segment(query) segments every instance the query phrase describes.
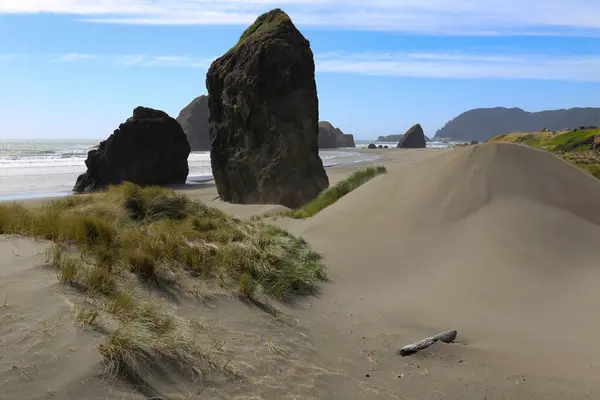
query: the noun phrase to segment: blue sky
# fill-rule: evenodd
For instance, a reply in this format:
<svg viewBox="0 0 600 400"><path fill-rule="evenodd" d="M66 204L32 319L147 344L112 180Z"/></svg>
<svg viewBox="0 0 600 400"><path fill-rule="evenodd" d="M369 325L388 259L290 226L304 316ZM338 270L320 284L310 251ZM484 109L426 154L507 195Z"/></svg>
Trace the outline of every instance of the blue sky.
<svg viewBox="0 0 600 400"><path fill-rule="evenodd" d="M206 94L205 74L210 62L234 45L242 31L261 13L278 6L288 13L310 42L315 56L321 118L364 140L386 134L401 133L419 121L430 137L447 121L470 108L499 106L518 107L531 111L582 106L600 106L600 0L579 0L269 0L0 0L0 138L106 138L139 104L164 110L173 116L196 96Z"/></svg>

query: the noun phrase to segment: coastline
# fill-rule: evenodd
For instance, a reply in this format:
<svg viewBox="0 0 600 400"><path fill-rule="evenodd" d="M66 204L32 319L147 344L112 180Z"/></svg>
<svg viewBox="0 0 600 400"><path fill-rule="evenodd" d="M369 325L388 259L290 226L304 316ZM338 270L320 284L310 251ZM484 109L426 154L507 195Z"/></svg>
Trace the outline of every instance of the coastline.
<svg viewBox="0 0 600 400"><path fill-rule="evenodd" d="M0 192L0 203L5 202L23 201L30 202L38 202L68 196L77 195L70 190L59 188L50 188L50 190L45 190L37 191L33 190L29 191ZM352 159L335 163L323 165L326 170L342 168L354 165L359 166L376 162L381 159L381 155L375 154L365 151L367 149L358 149L345 148L332 151L342 153L336 158L351 157L358 154L370 156L360 159ZM193 176L188 176L187 182L183 185L172 185L171 187L177 190L181 190L187 192L192 192L198 189L204 189L208 186L214 186L212 175L195 175Z"/></svg>

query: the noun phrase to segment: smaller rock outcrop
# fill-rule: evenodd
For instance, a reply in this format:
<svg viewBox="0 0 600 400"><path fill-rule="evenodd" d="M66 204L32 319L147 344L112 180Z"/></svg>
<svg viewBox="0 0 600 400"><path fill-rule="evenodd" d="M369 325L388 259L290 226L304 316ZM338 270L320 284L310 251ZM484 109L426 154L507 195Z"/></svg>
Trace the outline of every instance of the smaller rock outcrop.
<svg viewBox="0 0 600 400"><path fill-rule="evenodd" d="M319 127L318 146L322 149L326 149L337 148L337 138L333 126L329 123L325 121L319 122Z"/></svg>
<svg viewBox="0 0 600 400"><path fill-rule="evenodd" d="M186 135L192 151L206 151L210 150L208 105L208 96L203 95L194 99L192 102L182 109L176 120L178 121Z"/></svg>
<svg viewBox="0 0 600 400"><path fill-rule="evenodd" d="M354 139L354 135L350 134L343 134L337 136L337 143L338 147L344 147L351 148L356 147Z"/></svg>
<svg viewBox="0 0 600 400"><path fill-rule="evenodd" d="M377 149L377 145L372 143L368 145L368 149Z"/></svg>
<svg viewBox="0 0 600 400"><path fill-rule="evenodd" d="M355 147L354 136L350 134L344 134L340 129L333 126L330 122L326 121L319 121L319 148L328 148L351 147Z"/></svg>
<svg viewBox="0 0 600 400"><path fill-rule="evenodd" d="M426 148L426 141L425 137L424 132L420 124L416 124L407 131L402 138L398 143L397 148Z"/></svg>
<svg viewBox="0 0 600 400"><path fill-rule="evenodd" d="M133 116L129 118L105 140L101 142L97 148L89 151L86 161L87 171L79 176L73 190L80 193L100 190L110 185L115 185L127 181L143 186L152 185L180 184L185 183L189 172L187 159L190 152L190 146L180 124L166 113L162 111L144 107L136 107L133 112Z"/></svg>

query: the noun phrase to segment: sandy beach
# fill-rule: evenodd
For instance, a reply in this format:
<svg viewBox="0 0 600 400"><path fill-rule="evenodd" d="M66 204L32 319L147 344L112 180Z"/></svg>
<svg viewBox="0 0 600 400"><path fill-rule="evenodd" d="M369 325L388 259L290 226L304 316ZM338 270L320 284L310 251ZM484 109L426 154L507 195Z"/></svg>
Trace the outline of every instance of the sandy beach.
<svg viewBox="0 0 600 400"><path fill-rule="evenodd" d="M380 156L375 164L387 167L387 174L376 177L309 219L299 220L276 216L286 208L274 205L237 205L220 202L213 183L178 188L181 193L245 220L256 215L305 239L323 256L330 276L318 295L299 299L293 304L271 301L283 316L276 318L254 305L245 304L222 288L211 288L211 300L201 304L191 299L179 299L173 306L179 315L201 319L212 326L207 335L225 343L241 376L235 379L212 376L205 382L187 382L176 379L165 364L163 373L151 378L151 388L136 387L122 379L103 375L103 358L96 350L104 335L75 325L74 312L86 300L75 290L59 283L45 261L50 242L5 235L0 237L0 399L151 399L399 399L403 400L474 399L599 399L600 346L594 335L600 328L599 256L600 220L600 181L549 153L514 144L484 144L453 149L360 150ZM451 328L459 332L455 344L437 344L412 356L402 357L396 352L403 346ZM362 163L327 168L331 185L369 164ZM36 207L48 200L22 200L26 206ZM151 296L170 302L168 296L154 291Z"/></svg>

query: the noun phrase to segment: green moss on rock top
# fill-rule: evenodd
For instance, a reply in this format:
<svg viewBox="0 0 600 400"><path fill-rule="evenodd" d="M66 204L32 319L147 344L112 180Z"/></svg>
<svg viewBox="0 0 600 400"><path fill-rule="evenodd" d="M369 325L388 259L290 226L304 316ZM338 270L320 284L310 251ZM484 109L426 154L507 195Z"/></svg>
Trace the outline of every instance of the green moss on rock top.
<svg viewBox="0 0 600 400"><path fill-rule="evenodd" d="M291 23L291 19L285 12L278 8L270 11L259 16L255 22L251 26L246 29L239 39L238 44L239 45L252 36L259 35L279 27L283 25Z"/></svg>

